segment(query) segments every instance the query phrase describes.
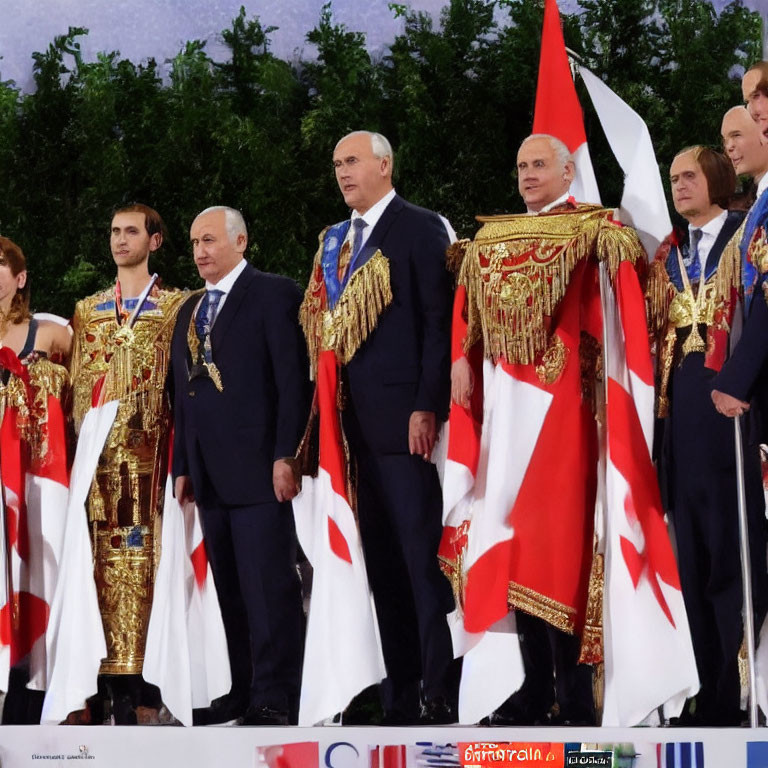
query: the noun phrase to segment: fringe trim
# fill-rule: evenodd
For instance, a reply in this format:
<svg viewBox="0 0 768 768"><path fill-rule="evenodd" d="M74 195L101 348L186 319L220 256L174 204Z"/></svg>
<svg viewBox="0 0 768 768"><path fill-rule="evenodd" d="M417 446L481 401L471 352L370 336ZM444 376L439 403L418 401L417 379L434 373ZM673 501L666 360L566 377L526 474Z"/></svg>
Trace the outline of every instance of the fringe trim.
<svg viewBox="0 0 768 768"><path fill-rule="evenodd" d="M674 286L670 281L666 269L666 256L663 261L657 257L649 267L649 274L645 294L647 319L652 345L665 331L669 317L669 307L675 292Z"/></svg>
<svg viewBox="0 0 768 768"><path fill-rule="evenodd" d="M545 318L553 315L568 286L573 270L582 260L595 257L608 263L612 280L623 261L637 262L643 251L634 230L616 225L610 220L611 210L593 206L581 206L574 211L538 216L503 216L480 219L484 224L474 241L467 243L458 282L467 288L467 334L464 344L465 353L482 336L485 355L495 361L503 359L512 364L529 364L535 362L548 346L549 338Z"/></svg>
<svg viewBox="0 0 768 768"><path fill-rule="evenodd" d="M642 261L644 252L636 231L632 228L618 225L609 220L606 225L599 228L597 238L597 256L599 260L607 263L611 280L614 281L621 264L627 261L634 265Z"/></svg>
<svg viewBox="0 0 768 768"><path fill-rule="evenodd" d="M461 271L464 260L467 247L471 241L465 238L451 244L446 251L446 268L457 278Z"/></svg>
<svg viewBox="0 0 768 768"><path fill-rule="evenodd" d="M389 261L378 249L373 257L353 274L333 310L324 312L322 322L322 350L329 349L334 351L340 364L348 364L359 348L377 326L380 315L393 301L390 279Z"/></svg>
<svg viewBox="0 0 768 768"><path fill-rule="evenodd" d="M321 262L323 250L324 239L329 227L325 227L319 236L319 246L314 258L310 279L299 312L299 320L305 336L310 362L310 380L316 380L318 359L322 343L323 315L326 302L326 297Z"/></svg>

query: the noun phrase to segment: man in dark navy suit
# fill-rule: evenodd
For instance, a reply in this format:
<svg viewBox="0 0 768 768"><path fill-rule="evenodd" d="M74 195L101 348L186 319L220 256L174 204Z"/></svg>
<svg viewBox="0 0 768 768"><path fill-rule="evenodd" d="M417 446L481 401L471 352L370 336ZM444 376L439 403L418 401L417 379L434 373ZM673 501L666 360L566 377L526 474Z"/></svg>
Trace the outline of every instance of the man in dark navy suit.
<svg viewBox="0 0 768 768"><path fill-rule="evenodd" d="M309 411L308 367L305 344L298 326L299 288L289 279L257 271L243 259L248 237L242 216L233 209L217 207L204 210L193 222L190 233L195 262L207 289L192 296L180 310L172 344L175 423L173 470L177 499L194 499L201 511L207 550L218 591L227 638L233 680L231 693L197 714L196 723L222 722L240 715L243 725L285 725L294 718L299 694L303 621L300 589L295 564L295 532L290 502L299 489L293 460Z"/></svg>
<svg viewBox="0 0 768 768"><path fill-rule="evenodd" d="M312 304L312 296L326 295L329 308L351 302L379 310L375 322L357 320L357 327L340 329L345 338L358 338L359 344L345 356L341 374L344 392L343 426L357 470L357 505L366 566L377 612L387 676L381 688L386 724L453 721L452 689L448 682L453 650L446 615L454 607L449 583L439 571L437 554L441 531L442 496L436 469L430 461L440 422L446 418L449 402L451 279L445 265L445 251L450 242L446 224L437 214L410 204L396 194L392 184L393 153L388 141L380 135L359 130L339 140L332 159L340 190L353 216L323 233L320 254L305 300L305 308ZM382 274L392 293L385 301L374 300L365 287L375 284Z"/></svg>
<svg viewBox="0 0 768 768"><path fill-rule="evenodd" d="M670 166L670 182L675 209L688 223L684 231L674 231L661 245L650 269L648 288L649 323L656 340L658 415L662 417L660 471L666 504L675 531L680 576L701 685L694 709L685 708L680 724L711 726L739 725L741 721L738 654L742 639L740 570L735 456L732 449L733 425L711 407L710 388L727 355L736 307L735 295L740 276L738 240L731 242L744 218L744 211L728 211L736 180L732 164L725 156L706 147L692 146L679 152ZM757 445L745 445L748 505L753 527L753 556L756 567L762 558L762 573L755 567L755 591L763 594L768 586L765 576L765 545L763 529L764 506ZM759 621L765 613L765 599L757 597L754 611Z"/></svg>

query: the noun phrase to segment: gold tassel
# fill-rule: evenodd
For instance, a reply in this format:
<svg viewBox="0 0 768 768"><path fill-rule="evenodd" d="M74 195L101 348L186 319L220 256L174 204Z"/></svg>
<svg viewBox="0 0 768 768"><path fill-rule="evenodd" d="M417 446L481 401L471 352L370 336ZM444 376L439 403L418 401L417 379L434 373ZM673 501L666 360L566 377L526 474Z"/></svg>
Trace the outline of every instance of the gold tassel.
<svg viewBox="0 0 768 768"><path fill-rule="evenodd" d="M470 240L465 238L451 244L446 251L446 267L456 278L460 273L464 259L467 245L470 243Z"/></svg>
<svg viewBox="0 0 768 768"><path fill-rule="evenodd" d="M334 350L338 361L342 364L348 364L362 344L377 326L380 315L391 303L393 299L390 280L389 262L378 249L371 259L354 272L333 310L324 312L322 348Z"/></svg>
<svg viewBox="0 0 768 768"><path fill-rule="evenodd" d="M649 330L653 342L666 328L669 317L669 306L675 290L668 277L664 261L654 260L650 265L647 285L645 293L646 305L646 312Z"/></svg>
<svg viewBox="0 0 768 768"><path fill-rule="evenodd" d="M637 233L634 229L609 222L604 226L600 227L597 238L597 255L600 260L607 262L610 278L614 282L621 263L628 261L634 265L643 259L644 252Z"/></svg>
<svg viewBox="0 0 768 768"><path fill-rule="evenodd" d="M322 344L323 330L323 317L325 306L325 296L322 267L322 259L324 239L329 227L325 227L319 236L319 246L314 258L309 282L299 312L299 321L305 336L310 363L310 377L313 382L316 378L318 359Z"/></svg>
<svg viewBox="0 0 768 768"><path fill-rule="evenodd" d="M549 338L545 318L551 317L566 292L574 269L584 259L604 253L617 271L620 261L637 259L640 246L637 240L609 221L610 211L595 206L582 206L575 212L538 216L499 216L479 219L484 224L473 241L464 246L465 254L458 282L466 288L468 330L464 345L465 352L482 336L486 356L493 360L504 359L511 363L534 363L548 346ZM600 237L608 229L612 234Z"/></svg>

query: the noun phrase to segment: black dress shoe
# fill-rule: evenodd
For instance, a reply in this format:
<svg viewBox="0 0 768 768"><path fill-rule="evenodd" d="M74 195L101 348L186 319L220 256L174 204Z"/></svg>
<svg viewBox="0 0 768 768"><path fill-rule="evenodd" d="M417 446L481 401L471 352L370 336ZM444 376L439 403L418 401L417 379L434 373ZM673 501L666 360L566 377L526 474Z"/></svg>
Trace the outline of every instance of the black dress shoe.
<svg viewBox="0 0 768 768"><path fill-rule="evenodd" d="M238 719L237 724L248 726L284 726L289 725L289 717L287 712L267 705L261 705L259 706L249 706L244 715Z"/></svg>
<svg viewBox="0 0 768 768"><path fill-rule="evenodd" d="M116 696L112 702L112 713L115 725L135 725L138 723L137 714L129 695L123 693Z"/></svg>
<svg viewBox="0 0 768 768"><path fill-rule="evenodd" d="M390 727L411 726L420 724L419 717L409 716L398 710L393 710L385 713L381 719L380 725Z"/></svg>
<svg viewBox="0 0 768 768"><path fill-rule="evenodd" d="M381 725L383 714L378 684L365 689L354 697L341 716L341 724L346 725L364 725L368 726Z"/></svg>
<svg viewBox="0 0 768 768"><path fill-rule="evenodd" d="M439 696L425 701L422 706L420 724L425 725L448 725L457 723L457 717L455 708L446 698Z"/></svg>
<svg viewBox="0 0 768 768"><path fill-rule="evenodd" d="M497 726L505 727L546 725L550 724L550 708L545 702L531 702L514 695L503 703L500 707L481 722L482 725Z"/></svg>
<svg viewBox="0 0 768 768"><path fill-rule="evenodd" d="M209 725L220 724L234 721L244 715L248 706L248 694L238 694L230 692L230 693L213 700L210 707L193 709L193 725Z"/></svg>

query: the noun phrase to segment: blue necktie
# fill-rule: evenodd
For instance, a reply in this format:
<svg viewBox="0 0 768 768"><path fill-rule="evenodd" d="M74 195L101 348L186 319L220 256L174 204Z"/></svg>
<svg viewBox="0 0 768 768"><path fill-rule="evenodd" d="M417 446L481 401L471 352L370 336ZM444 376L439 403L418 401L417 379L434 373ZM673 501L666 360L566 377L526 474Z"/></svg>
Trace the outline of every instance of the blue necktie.
<svg viewBox="0 0 768 768"><path fill-rule="evenodd" d="M351 262L354 262L362 246L363 231L367 225L366 221L361 217L353 219L352 224L354 230L354 234L352 246L352 251Z"/></svg>
<svg viewBox="0 0 768 768"><path fill-rule="evenodd" d="M224 292L217 289L208 289L201 302L195 321L196 333L201 341L209 334L217 315L218 307Z"/></svg>
<svg viewBox="0 0 768 768"><path fill-rule="evenodd" d="M690 254L690 260L686 269L689 280L692 284L699 282L701 275L701 268L699 254L699 244L703 234L702 229L696 228L691 231Z"/></svg>

